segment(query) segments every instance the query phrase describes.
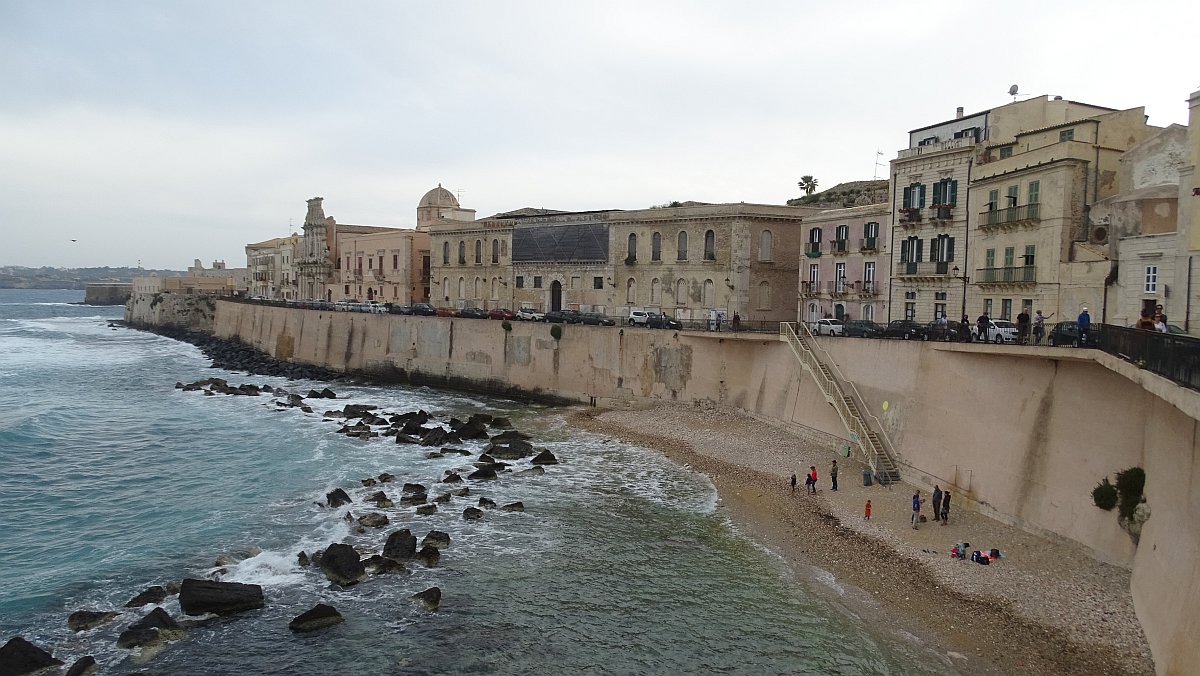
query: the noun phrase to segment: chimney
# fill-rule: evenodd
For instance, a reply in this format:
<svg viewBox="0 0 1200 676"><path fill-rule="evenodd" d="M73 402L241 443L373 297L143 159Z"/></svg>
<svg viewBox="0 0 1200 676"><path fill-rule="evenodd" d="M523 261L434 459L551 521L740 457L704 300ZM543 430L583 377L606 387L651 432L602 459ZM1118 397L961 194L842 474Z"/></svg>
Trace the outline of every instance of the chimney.
<svg viewBox="0 0 1200 676"><path fill-rule="evenodd" d="M964 113L964 109L962 106L958 106L956 110L956 119L959 119L963 117Z"/></svg>

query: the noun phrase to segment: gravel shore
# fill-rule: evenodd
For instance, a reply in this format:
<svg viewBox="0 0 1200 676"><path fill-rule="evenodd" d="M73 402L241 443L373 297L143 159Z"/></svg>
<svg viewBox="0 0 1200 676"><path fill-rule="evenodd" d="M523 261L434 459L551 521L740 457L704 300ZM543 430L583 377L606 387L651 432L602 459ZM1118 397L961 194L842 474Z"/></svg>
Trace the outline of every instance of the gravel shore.
<svg viewBox="0 0 1200 676"><path fill-rule="evenodd" d="M863 487L861 463L807 446L789 433L735 412L663 406L640 410L607 411L592 409L573 414L574 425L664 452L670 458L708 475L717 487L722 505L741 529L797 567L815 565L872 597L885 622L940 644L962 673L1154 674L1149 648L1133 610L1128 571L1093 560L1083 547L1053 542L963 509L963 503L952 503L949 525L927 522L915 531L910 525L912 486ZM972 549L999 548L1006 556L989 567L949 558L950 547L966 540ZM816 496L803 494L803 476L809 465L817 466L820 490ZM841 466L839 491L832 491L827 473L834 458ZM801 482L794 495L787 481L793 472ZM872 500L872 520L863 520L865 500Z"/></svg>

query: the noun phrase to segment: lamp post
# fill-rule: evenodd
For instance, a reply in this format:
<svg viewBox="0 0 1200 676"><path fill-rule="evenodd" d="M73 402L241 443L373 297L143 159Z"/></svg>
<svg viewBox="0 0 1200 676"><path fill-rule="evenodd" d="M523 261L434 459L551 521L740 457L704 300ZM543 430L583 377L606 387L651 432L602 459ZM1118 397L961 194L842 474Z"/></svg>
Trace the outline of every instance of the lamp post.
<svg viewBox="0 0 1200 676"><path fill-rule="evenodd" d="M969 277L964 274L959 274L963 272L957 265L952 270L952 272L954 277L962 279L962 292L961 315L964 319L967 315L966 310L966 301L967 285L969 281Z"/></svg>

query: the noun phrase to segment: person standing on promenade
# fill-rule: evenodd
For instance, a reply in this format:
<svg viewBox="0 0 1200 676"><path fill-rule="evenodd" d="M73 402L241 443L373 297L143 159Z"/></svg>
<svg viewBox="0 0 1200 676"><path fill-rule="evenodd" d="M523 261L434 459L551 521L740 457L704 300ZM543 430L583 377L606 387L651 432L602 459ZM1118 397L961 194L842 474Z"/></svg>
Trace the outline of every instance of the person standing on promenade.
<svg viewBox="0 0 1200 676"><path fill-rule="evenodd" d="M936 485L932 495L932 499L933 517L934 521L939 520L941 503L943 498L943 493L941 490L939 485Z"/></svg>
<svg viewBox="0 0 1200 676"><path fill-rule="evenodd" d="M946 491L943 495L940 516L941 525L946 525L948 521L948 516L950 508L951 495L949 491Z"/></svg>
<svg viewBox="0 0 1200 676"><path fill-rule="evenodd" d="M732 318L732 328L733 332L738 332L740 329L740 314L737 312L735 312Z"/></svg>
<svg viewBox="0 0 1200 676"><path fill-rule="evenodd" d="M795 493L797 485L797 478L795 472L791 476L791 491L794 496L794 492Z"/></svg>
<svg viewBox="0 0 1200 676"><path fill-rule="evenodd" d="M920 505L924 500L920 498L918 490L914 494L912 501L912 527L914 530L918 528L920 513Z"/></svg>
<svg viewBox="0 0 1200 676"><path fill-rule="evenodd" d="M1034 320L1033 332L1034 334L1035 344L1040 345L1045 335L1045 321L1054 316L1054 312L1047 316L1043 314L1041 310L1037 310Z"/></svg>
<svg viewBox="0 0 1200 676"><path fill-rule="evenodd" d="M1087 307L1083 307L1081 312L1077 319L1077 324L1079 332L1079 347L1086 347L1090 331L1091 318Z"/></svg>
<svg viewBox="0 0 1200 676"><path fill-rule="evenodd" d="M1023 307L1021 312L1017 316L1018 338L1018 344L1025 345L1029 343L1030 325L1030 316L1027 310Z"/></svg>
<svg viewBox="0 0 1200 676"><path fill-rule="evenodd" d="M830 471L830 475L832 483L832 490L837 492L838 488L837 480L838 482L838 466L837 461L838 460L834 459Z"/></svg>
<svg viewBox="0 0 1200 676"><path fill-rule="evenodd" d="M872 507L869 499L866 502L865 507L864 520L870 521L871 515L871 511Z"/></svg>
<svg viewBox="0 0 1200 676"><path fill-rule="evenodd" d="M988 342L988 329L990 322L989 316L985 312L978 317L976 321L978 334L977 335L977 340L984 343Z"/></svg>
<svg viewBox="0 0 1200 676"><path fill-rule="evenodd" d="M810 466L810 472L806 480L806 486L811 494L816 494L817 490L816 486L817 482L817 472L815 466Z"/></svg>

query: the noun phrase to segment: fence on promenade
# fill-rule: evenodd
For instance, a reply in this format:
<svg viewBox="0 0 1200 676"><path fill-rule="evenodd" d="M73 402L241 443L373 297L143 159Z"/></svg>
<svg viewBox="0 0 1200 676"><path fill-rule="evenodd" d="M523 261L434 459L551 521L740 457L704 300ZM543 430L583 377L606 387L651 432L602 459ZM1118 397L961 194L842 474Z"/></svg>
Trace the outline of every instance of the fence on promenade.
<svg viewBox="0 0 1200 676"><path fill-rule="evenodd" d="M1105 325L1100 333L1098 346L1101 350L1194 390L1200 390L1200 339L1188 335L1158 332L1110 325Z"/></svg>

